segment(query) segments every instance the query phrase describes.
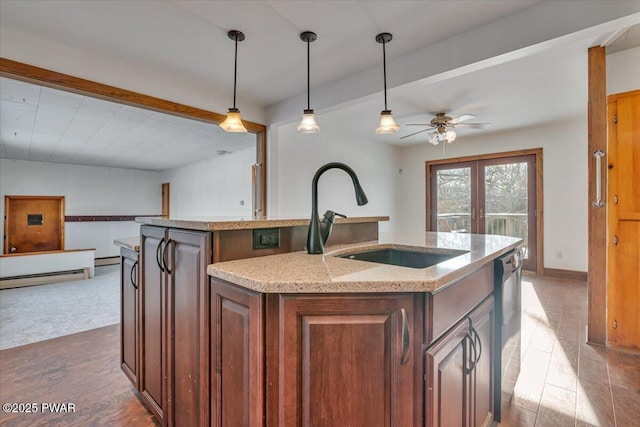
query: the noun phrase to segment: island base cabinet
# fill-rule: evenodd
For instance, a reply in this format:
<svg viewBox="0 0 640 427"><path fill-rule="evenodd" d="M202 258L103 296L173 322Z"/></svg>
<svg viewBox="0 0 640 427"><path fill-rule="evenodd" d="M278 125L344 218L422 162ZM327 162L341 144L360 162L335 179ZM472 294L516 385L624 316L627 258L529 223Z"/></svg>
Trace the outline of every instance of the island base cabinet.
<svg viewBox="0 0 640 427"><path fill-rule="evenodd" d="M123 248L121 248L120 281L121 287L120 291L121 303L121 342L120 361L122 370L136 388L139 389L138 368L138 363L139 359L138 354L139 348L138 317L139 313L138 306L139 301L138 286L138 253L134 251Z"/></svg>
<svg viewBox="0 0 640 427"><path fill-rule="evenodd" d="M292 296L268 294L267 299L267 391L269 398L267 405L267 425L328 427L341 426L411 426L419 418L414 403L417 383L414 373L416 355L420 355L421 345L422 330L416 332L415 327L421 324L421 318L412 316L422 312L421 298L410 295L336 295Z"/></svg>
<svg viewBox="0 0 640 427"><path fill-rule="evenodd" d="M207 265L212 261L211 244L211 233L142 226L141 231L141 347L140 390L142 398L161 425L176 426L208 425L209 415L208 401L209 361L208 311L209 295L208 277L206 271Z"/></svg>
<svg viewBox="0 0 640 427"><path fill-rule="evenodd" d="M252 292L213 278L212 277L210 295L211 318L210 322L211 344L211 426L264 426L264 347L263 294Z"/></svg>
<svg viewBox="0 0 640 427"><path fill-rule="evenodd" d="M425 351L425 427L473 426L482 426L491 425L493 418L493 387L492 362L494 323L494 298L490 297L456 324Z"/></svg>

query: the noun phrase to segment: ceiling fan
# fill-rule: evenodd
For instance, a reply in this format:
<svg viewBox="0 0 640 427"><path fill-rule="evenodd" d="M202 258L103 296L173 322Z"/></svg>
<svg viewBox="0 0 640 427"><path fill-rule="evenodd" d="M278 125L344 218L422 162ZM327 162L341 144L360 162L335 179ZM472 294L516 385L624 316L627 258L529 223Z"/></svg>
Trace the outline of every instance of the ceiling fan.
<svg viewBox="0 0 640 427"><path fill-rule="evenodd" d="M454 127L463 128L480 129L488 127L490 123L461 123L476 117L471 114L463 114L457 117L452 117L448 116L443 112L437 114L429 123L417 124L408 124L405 126L427 126L427 128L404 136L399 139L403 139L434 129L434 131L428 134L428 142L434 145L437 145L441 142L452 143L456 138L456 133Z"/></svg>

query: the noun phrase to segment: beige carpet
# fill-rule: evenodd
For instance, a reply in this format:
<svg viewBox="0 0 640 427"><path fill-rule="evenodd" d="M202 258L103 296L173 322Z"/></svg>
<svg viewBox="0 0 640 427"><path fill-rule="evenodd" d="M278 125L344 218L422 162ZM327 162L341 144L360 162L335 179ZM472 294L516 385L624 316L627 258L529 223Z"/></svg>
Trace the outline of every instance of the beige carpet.
<svg viewBox="0 0 640 427"><path fill-rule="evenodd" d="M95 275L92 279L0 290L0 350L110 325L120 323L120 304L119 265L96 267Z"/></svg>

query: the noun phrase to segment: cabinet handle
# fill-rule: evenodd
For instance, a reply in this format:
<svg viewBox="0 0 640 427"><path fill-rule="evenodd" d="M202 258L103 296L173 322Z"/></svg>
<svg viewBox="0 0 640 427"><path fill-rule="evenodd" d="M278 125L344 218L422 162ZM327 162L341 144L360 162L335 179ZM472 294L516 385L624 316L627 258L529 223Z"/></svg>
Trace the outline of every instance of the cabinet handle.
<svg viewBox="0 0 640 427"><path fill-rule="evenodd" d="M134 288L137 289L138 289L138 287L135 278L138 275L134 275L134 270L135 272L138 265L138 261L136 260L133 265L130 272L130 276L131 282Z"/></svg>
<svg viewBox="0 0 640 427"><path fill-rule="evenodd" d="M403 307L401 310L402 334L402 346L401 365L405 365L408 361L410 346L410 338L409 327L406 310Z"/></svg>
<svg viewBox="0 0 640 427"><path fill-rule="evenodd" d="M164 237L163 237L158 244L156 251L156 258L157 264L161 271L161 272L165 272L165 270L160 260L160 250L164 242Z"/></svg>
<svg viewBox="0 0 640 427"><path fill-rule="evenodd" d="M473 355L472 361L468 367L466 365L464 368L465 374L468 374L467 375L471 373L475 367L475 363L477 360L477 351L474 338L472 338L471 333L467 331L465 339L469 339L468 340L470 344L470 348L472 349ZM464 360L465 366L469 359L470 358L465 358Z"/></svg>
<svg viewBox="0 0 640 427"><path fill-rule="evenodd" d="M476 329L472 324L471 327L474 337L474 342L477 338L477 350L478 350L476 359L474 362L473 366L475 369L475 367L480 359L482 354L482 345L480 337Z"/></svg>
<svg viewBox="0 0 640 427"><path fill-rule="evenodd" d="M164 266L164 268L168 274L172 274L172 272L168 265L167 260L167 250L169 247L173 242L174 241L170 239L166 242L162 255L162 262Z"/></svg>

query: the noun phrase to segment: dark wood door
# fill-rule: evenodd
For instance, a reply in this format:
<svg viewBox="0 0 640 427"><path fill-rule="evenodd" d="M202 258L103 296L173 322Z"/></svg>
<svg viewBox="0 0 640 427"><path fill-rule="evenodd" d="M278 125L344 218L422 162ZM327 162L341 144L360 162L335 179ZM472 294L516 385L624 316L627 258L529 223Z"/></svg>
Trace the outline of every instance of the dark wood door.
<svg viewBox="0 0 640 427"><path fill-rule="evenodd" d="M278 300L266 308L278 307L279 319L275 322L269 313L268 333L270 349L279 353L278 361L269 355L268 383L276 382L274 401L269 404L267 424L271 425L328 427L341 426L397 426L414 425L414 376L415 356L420 354L422 331L413 317L416 312L413 295L339 296L292 296L268 295Z"/></svg>
<svg viewBox="0 0 640 427"><path fill-rule="evenodd" d="M141 345L139 386L141 395L148 407L162 425L166 425L165 413L167 404L167 384L165 380L168 371L166 338L167 334L167 298L166 285L167 279L163 261L163 254L169 231L165 228L146 226L141 226L141 269L140 274L141 280L139 290L141 299L140 310L140 341Z"/></svg>
<svg viewBox="0 0 640 427"><path fill-rule="evenodd" d="M263 294L255 293L220 280L211 278L211 317L210 321L211 345L211 388L211 426L253 426L257 427L265 425L264 360L264 347Z"/></svg>
<svg viewBox="0 0 640 427"><path fill-rule="evenodd" d="M4 254L38 252L64 250L64 224L65 216L63 196L5 196L5 231Z"/></svg>
<svg viewBox="0 0 640 427"><path fill-rule="evenodd" d="M209 397L209 341L208 330L209 282L206 268L212 261L210 233L169 229L165 260L169 280L167 292L169 328L167 336L168 342L168 365L170 369L167 385L171 402L169 409L168 424L178 426L209 425L209 413L208 409Z"/></svg>
<svg viewBox="0 0 640 427"><path fill-rule="evenodd" d="M493 386L493 375L494 329L495 324L494 315L494 304L493 297L490 297L478 307L470 314L472 331L472 336L475 336L477 356L474 367L470 374L471 378L471 382L473 418L471 425L476 426L486 426L491 425L493 418L494 399Z"/></svg>
<svg viewBox="0 0 640 427"><path fill-rule="evenodd" d="M434 343L425 353L425 370L426 378L425 401L425 426L433 427L469 426L472 418L470 407L470 390L469 377L466 371L470 366L471 352L469 342L470 330L469 323L466 319L461 321L451 330Z"/></svg>
<svg viewBox="0 0 640 427"><path fill-rule="evenodd" d="M139 388L138 379L138 353L139 349L138 340L138 286L140 281L138 277L138 256L137 252L121 248L121 255L120 276L121 290L121 368L136 388Z"/></svg>

